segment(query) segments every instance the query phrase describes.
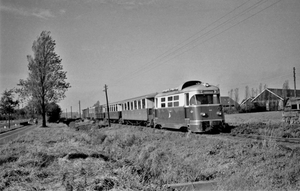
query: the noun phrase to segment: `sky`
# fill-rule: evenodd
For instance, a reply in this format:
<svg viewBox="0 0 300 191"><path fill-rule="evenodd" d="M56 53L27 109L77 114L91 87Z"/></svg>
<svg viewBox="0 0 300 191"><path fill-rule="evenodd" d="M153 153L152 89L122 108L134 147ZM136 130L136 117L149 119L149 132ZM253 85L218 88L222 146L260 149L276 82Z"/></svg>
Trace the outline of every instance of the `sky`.
<svg viewBox="0 0 300 191"><path fill-rule="evenodd" d="M104 85L107 84L109 101L113 102L161 91L170 88L174 88L189 80L199 80L220 87L221 96L228 96L228 92L232 89L239 88L239 102L245 97L245 87L258 89L260 83L271 88L282 88L284 82L288 79L290 88L294 88L293 71L294 66L296 70L296 85L300 88L300 0L294 0L117 0L0 0L0 93L16 87L20 79L26 79L28 75L28 68L27 55L33 55L31 47L42 31L51 31L51 36L56 42L55 52L62 58L63 71L67 71L67 81L72 86L66 93L66 98L58 103L63 110L73 107L73 111L77 111L81 101L81 109L89 107L99 101L103 105L105 101Z"/></svg>

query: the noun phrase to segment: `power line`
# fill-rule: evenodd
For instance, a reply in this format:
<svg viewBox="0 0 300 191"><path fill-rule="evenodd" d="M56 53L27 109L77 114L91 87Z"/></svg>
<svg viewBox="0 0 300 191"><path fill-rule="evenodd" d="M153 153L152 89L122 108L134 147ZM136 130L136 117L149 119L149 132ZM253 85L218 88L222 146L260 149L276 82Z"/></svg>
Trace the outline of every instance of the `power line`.
<svg viewBox="0 0 300 191"><path fill-rule="evenodd" d="M181 49L185 47L189 44L193 43L195 41L200 41L196 39L200 39L202 36L209 35L209 32L214 32L214 30L218 30L218 28L220 28L228 23L229 23L234 20L237 16L239 16L243 15L249 11L253 10L255 8L260 4L264 3L264 1L262 0L260 2L256 3L250 7L243 11L238 15L237 15L232 18L231 18L220 25L219 25L208 31L199 37L192 41L188 43L182 47L176 50L176 51ZM199 44L197 44L176 55L165 61L160 63L160 64L163 64L181 55L198 46L201 44L202 44L217 36L222 33L235 26L235 24L227 29L215 35L208 39L203 41ZM159 64L159 63L155 63L157 64L153 64L152 66ZM247 19L247 18L243 20L243 21ZM240 23L240 22L236 24L236 25ZM267 1L269 0L265 0Z"/></svg>
<svg viewBox="0 0 300 191"><path fill-rule="evenodd" d="M199 41L198 39L207 34L209 35L209 32L213 32L219 28L227 24L236 19L236 17L244 15L250 11L254 9L268 1L269 0L259 0L261 1L257 2L233 17L227 20L213 28L208 31L195 39L178 48L171 52L170 50L165 52L165 53L150 62L131 74L131 79L135 77L134 74L135 74L144 70L148 67L153 67L148 70L155 68L157 64L159 64L159 62L155 64L156 63L152 64L152 63L159 58L163 58L171 54L172 53L176 52L181 49L194 42ZM280 0L273 3L272 4L251 15L240 21L220 32L203 41L199 44L197 44L176 55L165 61L161 63L160 64L163 64L188 51L202 44L219 35L250 18L281 1L281 0ZM247 3L247 2L239 6L211 24L206 27L202 30L189 38L187 40L192 38L193 37L206 29L210 26L211 26L218 21L224 18L235 10L236 10L242 6ZM163 55L168 52L169 52L167 55L163 56ZM178 45L185 43L183 42ZM121 79L120 77L118 80ZM175 46L176 47L179 45ZM175 48L171 49L172 50Z"/></svg>
<svg viewBox="0 0 300 191"><path fill-rule="evenodd" d="M151 65L153 63L157 60L161 60L159 59L163 58L176 51L181 48L175 49L177 47L185 43L197 35L211 26L224 18L228 15L230 14L250 1L251 0L249 0L240 5L235 8L228 13L224 15L218 19L216 20L212 23L208 25L193 35L189 37L180 43L174 46L170 49L166 51L151 61L142 66L142 67L135 72L133 73L136 73L143 69L144 68ZM184 46L186 46L185 44ZM173 50L175 51L172 51ZM166 54L168 55L165 55Z"/></svg>

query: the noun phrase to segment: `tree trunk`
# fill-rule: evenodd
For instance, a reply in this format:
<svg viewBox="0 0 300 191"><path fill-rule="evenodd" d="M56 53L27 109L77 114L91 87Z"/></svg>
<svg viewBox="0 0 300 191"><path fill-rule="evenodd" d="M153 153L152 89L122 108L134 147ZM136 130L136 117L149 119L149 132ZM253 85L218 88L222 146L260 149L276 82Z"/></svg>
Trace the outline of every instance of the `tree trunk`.
<svg viewBox="0 0 300 191"><path fill-rule="evenodd" d="M46 124L46 114L43 110L42 118L43 116L42 123L42 127L47 127Z"/></svg>
<svg viewBox="0 0 300 191"><path fill-rule="evenodd" d="M47 127L46 124L46 108L44 98L42 101L42 127Z"/></svg>
<svg viewBox="0 0 300 191"><path fill-rule="evenodd" d="M9 125L8 126L10 130L10 113L8 113L8 117Z"/></svg>

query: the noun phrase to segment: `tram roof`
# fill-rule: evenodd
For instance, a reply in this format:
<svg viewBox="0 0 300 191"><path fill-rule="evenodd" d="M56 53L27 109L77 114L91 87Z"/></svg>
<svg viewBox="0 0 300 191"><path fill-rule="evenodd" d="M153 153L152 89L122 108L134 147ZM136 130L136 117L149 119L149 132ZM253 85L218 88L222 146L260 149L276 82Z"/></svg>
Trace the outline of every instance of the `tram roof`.
<svg viewBox="0 0 300 191"><path fill-rule="evenodd" d="M158 94L156 93L150 93L152 94L147 94L145 95L132 98L127 99L120 101L109 103L109 105L115 105L124 103L130 101L145 99L153 98ZM106 106L106 104L103 105Z"/></svg>
<svg viewBox="0 0 300 191"><path fill-rule="evenodd" d="M168 89L163 91L163 92L158 93L156 96L163 96L176 94L186 92L202 90L216 90L220 89L216 86L211 85L207 83L204 83L198 80L191 80L193 81L188 81L184 83L177 88Z"/></svg>

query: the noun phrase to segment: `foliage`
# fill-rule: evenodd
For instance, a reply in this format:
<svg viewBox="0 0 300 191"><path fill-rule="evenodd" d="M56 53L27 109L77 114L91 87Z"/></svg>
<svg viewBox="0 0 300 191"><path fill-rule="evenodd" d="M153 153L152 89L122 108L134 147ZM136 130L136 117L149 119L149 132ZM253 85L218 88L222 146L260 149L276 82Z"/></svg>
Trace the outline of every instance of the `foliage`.
<svg viewBox="0 0 300 191"><path fill-rule="evenodd" d="M259 112L266 111L266 106L264 104L257 102L251 103L253 102L247 102L247 103L240 106L239 108L239 112L242 113L255 112Z"/></svg>
<svg viewBox="0 0 300 191"><path fill-rule="evenodd" d="M31 99L31 101L30 99L24 109L26 113L27 118L37 118L37 116L36 115L41 113L41 110L38 104L38 103Z"/></svg>
<svg viewBox="0 0 300 191"><path fill-rule="evenodd" d="M16 101L13 100L14 96L13 95L14 91L12 90L5 90L3 94L2 95L0 102L0 113L8 115L9 125L9 129L10 127L11 114L15 112L15 108L18 103L17 99Z"/></svg>
<svg viewBox="0 0 300 191"><path fill-rule="evenodd" d="M59 105L53 102L49 104L48 107L48 112L47 114L48 118L48 122L55 122L59 121L60 117L60 115L62 111Z"/></svg>
<svg viewBox="0 0 300 191"><path fill-rule="evenodd" d="M38 111L42 114L43 120L42 126L46 126L46 119L47 105L52 102L57 102L65 97L65 93L70 86L70 84L65 81L67 79L66 74L62 66L60 57L54 51L56 44L50 35L51 32L43 31L36 41L33 42L32 51L33 49L34 56L27 55L29 74L26 80L21 79L19 84L20 88L18 91L21 95L30 99L38 106Z"/></svg>
<svg viewBox="0 0 300 191"><path fill-rule="evenodd" d="M0 110L2 114L6 114L10 115L10 114L14 113L15 109L15 107L18 103L18 101L14 101L13 98L14 98L13 93L15 91L11 90L5 90L3 94L2 95L0 102Z"/></svg>

